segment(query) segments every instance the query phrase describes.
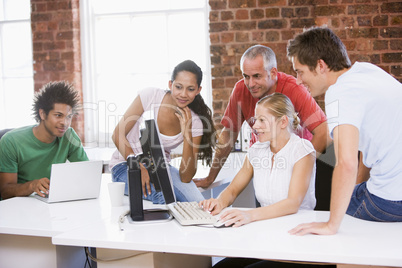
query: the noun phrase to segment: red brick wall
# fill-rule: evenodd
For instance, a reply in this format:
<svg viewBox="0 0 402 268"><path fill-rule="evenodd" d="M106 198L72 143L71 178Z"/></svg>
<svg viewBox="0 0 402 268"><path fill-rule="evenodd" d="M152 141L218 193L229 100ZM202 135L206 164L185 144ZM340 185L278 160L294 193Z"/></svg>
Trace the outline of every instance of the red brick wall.
<svg viewBox="0 0 402 268"><path fill-rule="evenodd" d="M51 81L56 81L65 80L72 84L81 94L82 101L82 83L81 64L80 29L79 0L31 0L31 22L33 42L34 76L34 85L35 91L39 90L42 86ZM84 117L83 112L80 112L78 117L73 120L72 125L82 140L84 140Z"/></svg>
<svg viewBox="0 0 402 268"><path fill-rule="evenodd" d="M402 3L398 1L370 0L208 0L211 7L210 18L210 27L213 97L213 107L215 116L222 116L235 82L241 78L239 63L241 55L250 45L263 44L271 47L277 53L278 69L294 75L290 62L286 58L286 42L306 27L326 24L339 35L347 47L351 60L368 61L378 65L401 81L402 77L401 67L402 57ZM64 80L74 83L76 89L82 93L81 70L80 35L79 0L31 0L32 8L31 18L32 22L35 78L35 91L49 81ZM84 138L84 122L82 114L73 122L73 126L83 140ZM317 98L318 103L322 106L322 98Z"/></svg>
<svg viewBox="0 0 402 268"><path fill-rule="evenodd" d="M291 64L286 57L286 49L287 41L293 38L295 34L302 32L304 27L327 25L338 34L347 47L352 62L359 61L371 62L379 66L402 82L401 64L402 60L402 2L398 1L366 0L209 0L211 8L210 19L211 56L212 68L213 105L215 116L222 115L227 104L231 92L236 81L242 77L239 64L241 56L246 49L255 44L262 44L270 47L276 52L279 70L294 75ZM316 99L322 107L322 97Z"/></svg>

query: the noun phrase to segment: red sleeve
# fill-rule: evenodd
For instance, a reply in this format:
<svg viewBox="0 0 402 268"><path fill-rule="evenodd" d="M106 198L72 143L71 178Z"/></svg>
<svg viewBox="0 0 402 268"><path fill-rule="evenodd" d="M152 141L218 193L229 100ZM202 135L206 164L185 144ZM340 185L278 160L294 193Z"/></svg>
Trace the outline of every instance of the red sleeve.
<svg viewBox="0 0 402 268"><path fill-rule="evenodd" d="M282 93L288 96L292 102L299 117L301 121L301 125L306 128L311 132L319 125L327 120L324 113L315 100L307 90L304 86L296 84L296 79L292 76L281 73L280 75Z"/></svg>
<svg viewBox="0 0 402 268"><path fill-rule="evenodd" d="M237 82L234 88L230 97L229 102L227 106L225 111L224 116L221 121L221 123L225 128L230 129L237 132L240 131L241 126L245 119L244 118L242 111L241 103L242 99L241 94L241 87L243 83L240 83L244 80L239 80L241 81Z"/></svg>

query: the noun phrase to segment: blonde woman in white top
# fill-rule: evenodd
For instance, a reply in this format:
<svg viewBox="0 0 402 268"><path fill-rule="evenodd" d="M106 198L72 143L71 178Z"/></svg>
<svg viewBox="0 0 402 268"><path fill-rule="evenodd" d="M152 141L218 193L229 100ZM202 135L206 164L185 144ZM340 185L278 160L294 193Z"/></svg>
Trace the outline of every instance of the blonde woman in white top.
<svg viewBox="0 0 402 268"><path fill-rule="evenodd" d="M299 125L299 120L288 97L280 93L275 93L261 99L257 104L255 112L255 123L253 128L258 137L258 141L250 148L242 167L228 187L215 199L204 200L199 203L204 209L209 211L214 215L218 214L225 208L231 205L238 196L253 178L254 187L257 200L261 203L261 207L249 210L243 210L233 209L225 211L220 217L220 222L225 222L226 226L238 227L251 222L261 220L273 218L295 213L300 209L314 209L316 203L314 190L315 178L315 149L309 141L301 138L294 134Z"/></svg>

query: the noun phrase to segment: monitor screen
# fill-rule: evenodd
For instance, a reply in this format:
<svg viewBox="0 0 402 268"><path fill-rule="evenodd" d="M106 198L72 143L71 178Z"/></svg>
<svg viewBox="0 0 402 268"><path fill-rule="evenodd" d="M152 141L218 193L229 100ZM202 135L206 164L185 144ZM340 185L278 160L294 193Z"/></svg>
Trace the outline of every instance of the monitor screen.
<svg viewBox="0 0 402 268"><path fill-rule="evenodd" d="M166 204L169 204L175 202L175 197L169 168L168 163L166 160L165 152L163 146L160 141L159 134L159 130L154 120L145 120L145 128L141 130L141 136L140 140L143 152L141 162L146 166L152 182L154 186L157 191L162 191Z"/></svg>
<svg viewBox="0 0 402 268"><path fill-rule="evenodd" d="M162 191L166 205L176 201L168 164L166 160L165 152L163 146L160 141L158 128L154 120L145 120L145 128L141 130L141 136L140 140L143 152L141 155L133 156L129 156L127 160L128 168L128 179L129 191L131 218L134 220L143 220L143 213L142 194L141 172L139 163L142 163L147 169L148 173L156 191Z"/></svg>

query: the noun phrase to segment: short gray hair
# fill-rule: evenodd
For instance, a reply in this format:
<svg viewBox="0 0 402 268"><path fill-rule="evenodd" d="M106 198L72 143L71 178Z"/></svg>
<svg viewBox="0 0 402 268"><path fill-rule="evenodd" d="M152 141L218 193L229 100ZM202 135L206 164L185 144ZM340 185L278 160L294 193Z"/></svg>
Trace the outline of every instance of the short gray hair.
<svg viewBox="0 0 402 268"><path fill-rule="evenodd" d="M240 67L243 72L243 64L246 58L247 59L255 59L256 57L261 55L263 57L264 65L265 69L269 72L273 67L277 68L277 65L276 56L272 49L268 47L261 45L254 45L246 50L242 56L240 62Z"/></svg>

